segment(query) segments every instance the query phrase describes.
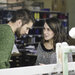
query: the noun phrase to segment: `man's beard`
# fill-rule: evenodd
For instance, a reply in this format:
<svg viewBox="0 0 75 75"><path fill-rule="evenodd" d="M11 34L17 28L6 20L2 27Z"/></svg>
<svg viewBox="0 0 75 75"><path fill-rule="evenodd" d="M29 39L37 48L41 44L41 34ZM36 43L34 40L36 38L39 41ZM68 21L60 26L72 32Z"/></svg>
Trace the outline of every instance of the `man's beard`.
<svg viewBox="0 0 75 75"><path fill-rule="evenodd" d="M22 35L20 33L21 28L18 28L15 33L16 36L20 38Z"/></svg>

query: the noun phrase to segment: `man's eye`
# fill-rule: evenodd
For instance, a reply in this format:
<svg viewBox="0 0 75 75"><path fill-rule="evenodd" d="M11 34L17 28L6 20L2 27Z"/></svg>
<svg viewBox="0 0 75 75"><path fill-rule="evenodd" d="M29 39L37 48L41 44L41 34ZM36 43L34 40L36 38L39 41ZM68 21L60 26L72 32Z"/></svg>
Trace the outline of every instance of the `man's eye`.
<svg viewBox="0 0 75 75"><path fill-rule="evenodd" d="M46 30L51 31L49 28Z"/></svg>

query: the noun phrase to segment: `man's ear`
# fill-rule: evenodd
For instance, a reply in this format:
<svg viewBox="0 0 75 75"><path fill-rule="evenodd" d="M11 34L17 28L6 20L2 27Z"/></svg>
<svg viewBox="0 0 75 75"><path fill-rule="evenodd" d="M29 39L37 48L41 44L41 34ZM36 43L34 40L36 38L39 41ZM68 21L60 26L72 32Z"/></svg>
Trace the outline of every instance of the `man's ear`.
<svg viewBox="0 0 75 75"><path fill-rule="evenodd" d="M20 20L17 20L17 26L20 27L22 26L22 20L18 19Z"/></svg>

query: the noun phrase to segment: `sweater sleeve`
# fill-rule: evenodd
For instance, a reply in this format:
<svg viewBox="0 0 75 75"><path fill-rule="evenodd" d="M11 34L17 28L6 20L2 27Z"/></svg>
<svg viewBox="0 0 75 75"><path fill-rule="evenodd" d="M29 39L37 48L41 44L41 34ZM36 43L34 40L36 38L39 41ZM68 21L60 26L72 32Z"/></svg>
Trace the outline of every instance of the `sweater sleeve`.
<svg viewBox="0 0 75 75"><path fill-rule="evenodd" d="M8 30L6 29L0 32L0 69L4 68L8 68L9 66L9 64L8 64L11 53L12 47L13 49L14 39L9 28Z"/></svg>

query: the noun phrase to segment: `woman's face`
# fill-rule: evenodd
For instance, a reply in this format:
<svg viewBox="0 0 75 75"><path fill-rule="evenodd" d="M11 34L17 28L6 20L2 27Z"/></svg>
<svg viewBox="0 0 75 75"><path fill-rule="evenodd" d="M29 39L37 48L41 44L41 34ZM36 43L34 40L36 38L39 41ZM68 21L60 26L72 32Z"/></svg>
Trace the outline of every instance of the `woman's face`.
<svg viewBox="0 0 75 75"><path fill-rule="evenodd" d="M49 40L53 39L54 35L54 33L47 24L46 22L44 25L43 33L44 37L45 40Z"/></svg>

